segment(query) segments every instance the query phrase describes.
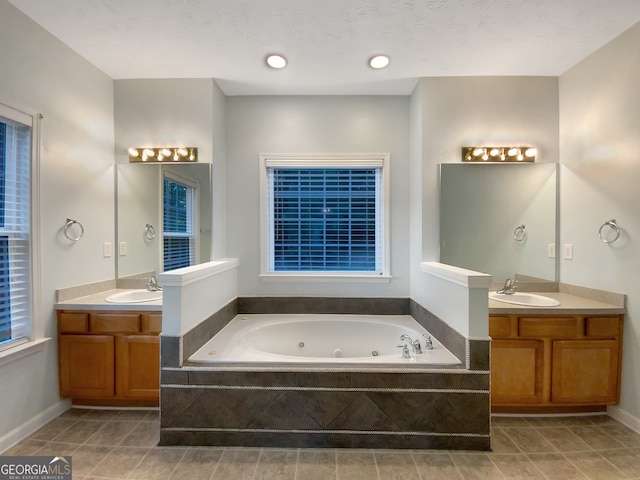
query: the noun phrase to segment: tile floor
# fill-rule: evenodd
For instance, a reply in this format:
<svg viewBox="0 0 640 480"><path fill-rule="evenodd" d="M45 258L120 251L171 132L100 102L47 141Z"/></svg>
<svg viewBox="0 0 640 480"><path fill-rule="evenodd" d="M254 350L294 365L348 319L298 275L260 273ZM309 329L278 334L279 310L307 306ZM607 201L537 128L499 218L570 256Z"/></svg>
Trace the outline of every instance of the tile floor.
<svg viewBox="0 0 640 480"><path fill-rule="evenodd" d="M557 480L588 479L595 480L640 479L640 435L607 416L558 417L548 418L494 417L492 421L492 452L420 450L280 449L205 447L157 447L159 417L157 411L78 409L74 407L7 451L2 455L45 455L72 456L73 480L111 479L260 480L265 479L285 480L322 479L342 480L409 479L413 480L528 479Z"/></svg>

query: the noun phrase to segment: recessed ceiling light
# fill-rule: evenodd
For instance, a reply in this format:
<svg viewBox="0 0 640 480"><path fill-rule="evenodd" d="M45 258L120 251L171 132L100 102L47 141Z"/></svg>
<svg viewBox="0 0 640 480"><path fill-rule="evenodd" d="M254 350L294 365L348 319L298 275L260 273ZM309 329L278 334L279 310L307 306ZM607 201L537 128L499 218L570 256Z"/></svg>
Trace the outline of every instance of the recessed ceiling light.
<svg viewBox="0 0 640 480"><path fill-rule="evenodd" d="M390 58L386 55L377 55L370 58L369 63L370 67L376 69L380 69L384 68L388 66L390 62Z"/></svg>
<svg viewBox="0 0 640 480"><path fill-rule="evenodd" d="M270 54L272 55L268 55L266 59L266 63L272 68L276 69L280 69L285 67L287 63L287 60L282 55L274 54Z"/></svg>

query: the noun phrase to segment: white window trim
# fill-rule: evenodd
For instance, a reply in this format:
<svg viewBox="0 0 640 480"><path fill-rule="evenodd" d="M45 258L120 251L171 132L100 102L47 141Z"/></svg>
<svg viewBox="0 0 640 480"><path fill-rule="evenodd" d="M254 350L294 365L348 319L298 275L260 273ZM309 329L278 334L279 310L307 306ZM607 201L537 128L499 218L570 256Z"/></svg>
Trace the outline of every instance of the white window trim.
<svg viewBox="0 0 640 480"><path fill-rule="evenodd" d="M31 127L31 223L30 228L31 252L31 311L32 315L30 336L27 342L17 344L0 352L0 366L40 351L50 339L44 336L44 317L42 313L41 294L41 253L40 222L41 215L40 192L40 161L41 123L42 115L34 109L20 105L12 100L0 95L0 115L8 118L12 118Z"/></svg>
<svg viewBox="0 0 640 480"><path fill-rule="evenodd" d="M334 153L328 154L296 153L261 153L259 157L260 195L260 270L259 279L266 282L366 282L387 283L391 281L390 264L390 218L389 214L390 182L390 153ZM302 167L322 167L326 168L339 167L382 167L382 199L383 247L383 269L382 274L371 272L268 272L268 202L267 167L284 167L292 165Z"/></svg>

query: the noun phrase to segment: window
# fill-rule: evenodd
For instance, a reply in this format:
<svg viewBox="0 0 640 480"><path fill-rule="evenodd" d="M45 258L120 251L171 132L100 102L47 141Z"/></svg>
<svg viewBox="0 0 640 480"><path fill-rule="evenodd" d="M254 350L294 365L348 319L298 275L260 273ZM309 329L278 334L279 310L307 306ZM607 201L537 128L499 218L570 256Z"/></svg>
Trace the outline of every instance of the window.
<svg viewBox="0 0 640 480"><path fill-rule="evenodd" d="M196 240L195 201L197 190L197 184L187 179L179 177L167 171L164 175L163 196L163 262L164 270L167 271L189 266L196 263Z"/></svg>
<svg viewBox="0 0 640 480"><path fill-rule="evenodd" d="M385 277L388 273L388 249L386 188L388 175L386 168L388 155L347 155L325 156L299 155L262 156L263 227L263 275L270 276L287 275L326 276Z"/></svg>
<svg viewBox="0 0 640 480"><path fill-rule="evenodd" d="M28 342L41 335L34 331L34 310L32 302L34 295L34 269L35 241L31 232L32 218L32 171L37 165L37 147L34 120L38 116L28 114L0 102L0 352L5 352L11 348Z"/></svg>

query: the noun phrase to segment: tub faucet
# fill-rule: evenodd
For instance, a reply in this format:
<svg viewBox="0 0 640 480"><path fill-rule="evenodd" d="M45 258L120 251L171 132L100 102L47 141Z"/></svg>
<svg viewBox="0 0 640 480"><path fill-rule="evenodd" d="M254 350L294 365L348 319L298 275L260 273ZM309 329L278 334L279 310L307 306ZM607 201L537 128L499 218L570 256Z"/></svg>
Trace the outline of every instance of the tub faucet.
<svg viewBox="0 0 640 480"><path fill-rule="evenodd" d="M501 294L512 295L516 293L517 288L518 288L516 284L517 280L513 280L509 278L507 278L507 279L504 286L499 290L495 293Z"/></svg>
<svg viewBox="0 0 640 480"><path fill-rule="evenodd" d="M405 334L402 334L400 338L402 342L403 341L407 341L411 346L414 354L421 354L422 352L420 341L417 338L415 341L411 339L412 338Z"/></svg>
<svg viewBox="0 0 640 480"><path fill-rule="evenodd" d="M157 282L157 281L156 277L152 275L152 276L148 277L145 277L146 283L146 287L147 291L158 291L162 289L162 288Z"/></svg>

